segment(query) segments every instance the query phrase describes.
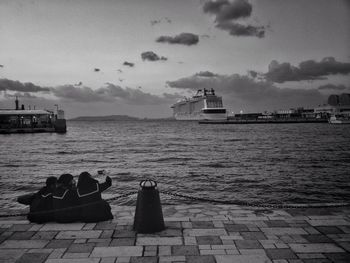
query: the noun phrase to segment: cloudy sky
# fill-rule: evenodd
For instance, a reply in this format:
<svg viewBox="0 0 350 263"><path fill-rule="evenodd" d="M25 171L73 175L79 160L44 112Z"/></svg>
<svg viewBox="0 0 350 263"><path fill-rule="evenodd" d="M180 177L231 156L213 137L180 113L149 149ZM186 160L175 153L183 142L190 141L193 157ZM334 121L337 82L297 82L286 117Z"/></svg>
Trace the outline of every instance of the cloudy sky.
<svg viewBox="0 0 350 263"><path fill-rule="evenodd" d="M229 111L253 112L267 110L287 109L293 107L314 107L325 103L329 94L350 93L350 1L344 0L194 0L0 0L0 108L12 108L15 95L19 96L22 104L52 109L56 103L65 110L67 117L121 114L140 117L169 117L172 113L170 106L181 97L190 96L199 88L214 88L223 98L224 104Z"/></svg>

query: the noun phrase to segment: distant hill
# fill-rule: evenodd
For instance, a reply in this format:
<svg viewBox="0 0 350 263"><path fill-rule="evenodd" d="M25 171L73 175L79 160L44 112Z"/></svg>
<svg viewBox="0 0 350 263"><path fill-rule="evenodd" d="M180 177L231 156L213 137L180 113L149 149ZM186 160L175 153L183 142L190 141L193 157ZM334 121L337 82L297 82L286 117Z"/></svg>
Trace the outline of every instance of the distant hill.
<svg viewBox="0 0 350 263"><path fill-rule="evenodd" d="M107 116L82 116L70 119L68 120L71 121L128 121L128 120L132 121L136 121L159 120L176 120L172 117L164 118L141 118L133 117L125 115L111 115Z"/></svg>
<svg viewBox="0 0 350 263"><path fill-rule="evenodd" d="M108 116L82 116L70 119L68 120L73 121L117 121L134 120L141 120L138 118L125 115L110 115Z"/></svg>

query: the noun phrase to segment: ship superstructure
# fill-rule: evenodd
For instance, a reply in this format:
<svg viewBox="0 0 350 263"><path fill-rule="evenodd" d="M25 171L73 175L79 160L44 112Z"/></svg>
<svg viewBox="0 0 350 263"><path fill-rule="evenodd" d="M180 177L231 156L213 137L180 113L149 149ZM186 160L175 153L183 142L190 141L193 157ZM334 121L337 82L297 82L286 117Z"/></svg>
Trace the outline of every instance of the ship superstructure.
<svg viewBox="0 0 350 263"><path fill-rule="evenodd" d="M173 110L173 115L176 120L227 120L227 114L226 110L223 106L222 97L216 96L214 89L207 90L207 89L200 90L199 89L193 97L184 99L179 101L172 106Z"/></svg>

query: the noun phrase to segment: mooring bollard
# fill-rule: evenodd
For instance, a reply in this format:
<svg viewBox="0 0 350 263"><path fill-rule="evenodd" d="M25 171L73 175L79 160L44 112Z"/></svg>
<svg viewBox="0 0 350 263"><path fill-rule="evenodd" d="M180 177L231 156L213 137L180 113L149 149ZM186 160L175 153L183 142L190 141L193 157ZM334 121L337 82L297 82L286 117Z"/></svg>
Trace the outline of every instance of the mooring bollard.
<svg viewBox="0 0 350 263"><path fill-rule="evenodd" d="M152 233L161 231L165 229L164 221L163 216L159 194L157 187L157 183L152 180L144 180L140 182L140 188L138 192L133 228L136 232L141 233Z"/></svg>

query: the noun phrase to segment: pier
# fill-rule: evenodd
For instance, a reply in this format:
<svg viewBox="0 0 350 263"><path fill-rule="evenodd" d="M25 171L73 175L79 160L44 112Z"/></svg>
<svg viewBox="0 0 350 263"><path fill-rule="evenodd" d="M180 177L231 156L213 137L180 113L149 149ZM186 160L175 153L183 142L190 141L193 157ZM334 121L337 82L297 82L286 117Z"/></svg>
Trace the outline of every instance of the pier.
<svg viewBox="0 0 350 263"><path fill-rule="evenodd" d="M135 206L112 206L114 220L97 223L82 223L60 224L55 223L37 224L30 223L25 217L0 217L0 262L33 263L161 263L169 262L187 263L220 263L243 262L258 263L262 262L285 263L338 262L350 262L350 206L337 207L311 208L301 206L294 209L277 209L201 203L192 205L175 205L163 206L163 211L166 230L152 234L138 234L132 230L133 219L135 210Z"/></svg>

